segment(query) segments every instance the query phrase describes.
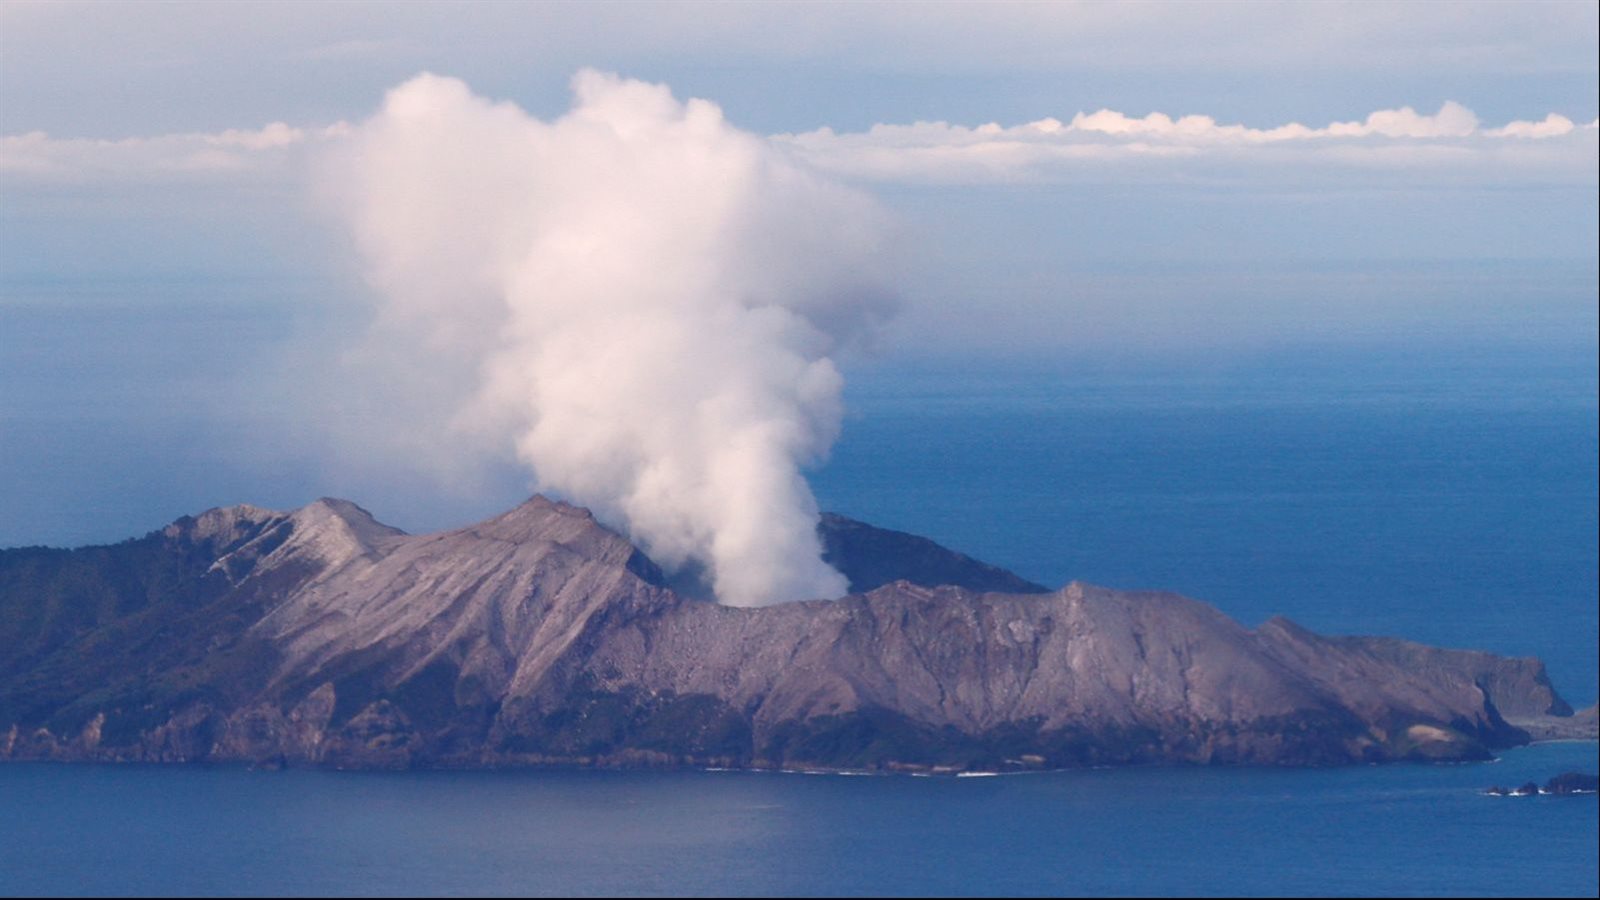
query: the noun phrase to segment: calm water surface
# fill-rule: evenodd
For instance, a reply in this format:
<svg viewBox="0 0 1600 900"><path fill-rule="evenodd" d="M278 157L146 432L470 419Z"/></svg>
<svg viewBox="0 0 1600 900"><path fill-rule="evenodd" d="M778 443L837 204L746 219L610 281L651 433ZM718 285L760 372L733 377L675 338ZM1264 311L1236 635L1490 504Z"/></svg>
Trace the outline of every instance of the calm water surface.
<svg viewBox="0 0 1600 900"><path fill-rule="evenodd" d="M872 894L1519 894L1596 895L1596 797L1490 798L1479 789L1596 765L1595 743L1548 744L1511 752L1496 764L1304 770L1100 770L983 778L862 777L718 772L532 772L418 773L256 772L234 768L19 764L0 766L0 892L7 894Z"/></svg>

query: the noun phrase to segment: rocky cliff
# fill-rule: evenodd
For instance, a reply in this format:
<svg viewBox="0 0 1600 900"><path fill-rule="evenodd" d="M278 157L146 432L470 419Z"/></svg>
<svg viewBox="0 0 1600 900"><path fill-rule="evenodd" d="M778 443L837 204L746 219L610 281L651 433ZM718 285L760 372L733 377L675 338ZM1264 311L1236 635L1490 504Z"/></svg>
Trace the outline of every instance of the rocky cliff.
<svg viewBox="0 0 1600 900"><path fill-rule="evenodd" d="M852 596L758 609L727 608L680 595L647 557L584 510L538 497L501 516L455 531L413 537L381 524L349 501L321 500L288 514L246 506L212 510L124 544L67 551L27 547L0 554L0 759L211 760L350 766L574 764L759 766L947 770L1141 763L1326 764L1404 759L1472 759L1538 734L1594 731L1555 694L1539 661L1433 648L1385 638L1323 638L1280 618L1251 631L1207 605L1171 594L1122 592L1075 583L1054 592L919 538L828 515L820 527L828 558L851 580Z"/></svg>

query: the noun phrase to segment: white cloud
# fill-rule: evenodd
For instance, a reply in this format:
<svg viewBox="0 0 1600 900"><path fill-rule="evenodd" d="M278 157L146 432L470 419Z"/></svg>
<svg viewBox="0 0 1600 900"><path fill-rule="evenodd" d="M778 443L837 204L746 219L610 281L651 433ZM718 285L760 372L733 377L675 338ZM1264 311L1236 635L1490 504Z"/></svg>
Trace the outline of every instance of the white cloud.
<svg viewBox="0 0 1600 900"><path fill-rule="evenodd" d="M1235 182L1289 178L1305 183L1333 173L1421 173L1438 180L1492 184L1525 181L1592 184L1596 179L1596 123L1580 125L1553 111L1541 120L1517 120L1495 128L1483 128L1475 112L1451 100L1429 115L1407 107L1374 111L1364 119L1312 127L1296 121L1264 128L1222 123L1207 115L1130 114L1106 109L1006 126L993 122L975 126L921 121L908 124L877 124L863 132L838 132L828 126L804 133L771 135L769 142L815 168L863 180L950 183L996 183L1128 178L1144 181L1203 179ZM291 178L307 148L341 140L352 131L347 123L305 128L275 121L260 128L104 140L53 137L38 131L0 138L0 179L9 184Z"/></svg>
<svg viewBox="0 0 1600 900"><path fill-rule="evenodd" d="M1555 113L1549 113L1544 120L1537 122L1520 120L1511 122L1501 128L1489 130L1487 134L1498 137L1531 138L1535 139L1561 136L1571 133L1576 127L1572 121L1566 117Z"/></svg>
<svg viewBox="0 0 1600 900"><path fill-rule="evenodd" d="M190 133L116 139L57 138L40 131L0 137L0 177L7 181L64 182L140 181L229 177L256 177L283 172L304 147L342 137L349 129L344 123L310 129L275 121L259 129L231 129L214 133Z"/></svg>
<svg viewBox="0 0 1600 900"><path fill-rule="evenodd" d="M1313 132L1304 136L1333 136L1362 137L1372 135L1394 138L1445 138L1470 136L1478 127L1478 118L1472 111L1453 101L1446 101L1436 115L1420 115L1410 107L1376 111L1363 122L1334 123L1321 132Z"/></svg>
<svg viewBox="0 0 1600 900"><path fill-rule="evenodd" d="M1066 180L1103 177L1126 171L1142 180L1203 176L1243 180L1289 174L1308 179L1330 170L1412 171L1429 166L1444 166L1435 176L1493 181L1522 180L1594 182L1595 135L1575 129L1568 118L1554 113L1539 122L1517 121L1485 131L1473 111L1452 100L1430 115L1405 107L1375 111L1364 119L1312 127L1296 122L1265 128L1220 123L1206 115L1171 116L1157 111L1138 118L1111 109L1076 113L1067 123L1052 117L1007 128L995 123L972 127L940 122L919 122L909 125L880 124L860 133L840 133L828 128L773 137L819 168L869 180L951 182ZM1499 138L1529 138L1530 146L1508 151Z"/></svg>

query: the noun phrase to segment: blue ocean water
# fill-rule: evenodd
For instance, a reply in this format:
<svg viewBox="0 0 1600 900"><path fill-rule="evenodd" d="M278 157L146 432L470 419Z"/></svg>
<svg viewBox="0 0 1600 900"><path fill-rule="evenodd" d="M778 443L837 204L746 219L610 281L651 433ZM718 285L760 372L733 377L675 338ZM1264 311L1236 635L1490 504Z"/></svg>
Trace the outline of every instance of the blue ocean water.
<svg viewBox="0 0 1600 900"><path fill-rule="evenodd" d="M0 894L733 895L1596 895L1596 797L1489 798L1479 791L1490 783L1515 783L1596 764L1593 742L1518 749L1496 764L1295 770L1123 769L976 778L857 777L735 772L257 772L231 768L20 764L0 766Z"/></svg>
<svg viewBox="0 0 1600 900"><path fill-rule="evenodd" d="M207 767L0 765L0 894L1136 894L1597 895L1598 814L1595 798L1488 799L1481 788L1600 768L1595 742L1524 747L1491 764L1300 770L1143 769L955 779L684 772L274 773ZM1324 633L1373 633L1544 658L1558 689L1577 706L1595 702L1600 624L1600 465L1595 352L1590 335L1571 347L1387 348L1171 361L900 359L852 369L846 428L829 464L811 476L823 507L924 535L1052 586L1074 578L1118 587L1171 589L1211 602L1248 625L1282 613ZM174 514L245 499L281 505L345 491L310 468L268 475L218 455L175 397L212 383L163 358L99 412L61 400L50 358L13 366L11 414L0 440L14 532L24 541L59 507L62 484L104 505L104 540L160 525L128 490L168 491L167 477L204 490L175 500ZM165 412L155 429L130 412L144 397ZM357 497L383 515L384 498ZM264 485L292 500L261 498Z"/></svg>
<svg viewBox="0 0 1600 900"><path fill-rule="evenodd" d="M1557 688L1577 707L1595 703L1600 639L1600 435L1594 346L1568 348L1310 349L1294 355L1111 365L1052 359L902 363L857 375L849 386L852 415L830 463L811 479L823 506L886 527L919 533L1052 587L1077 579L1112 587L1171 590L1207 601L1250 626L1280 613L1324 634L1378 634L1545 659Z"/></svg>

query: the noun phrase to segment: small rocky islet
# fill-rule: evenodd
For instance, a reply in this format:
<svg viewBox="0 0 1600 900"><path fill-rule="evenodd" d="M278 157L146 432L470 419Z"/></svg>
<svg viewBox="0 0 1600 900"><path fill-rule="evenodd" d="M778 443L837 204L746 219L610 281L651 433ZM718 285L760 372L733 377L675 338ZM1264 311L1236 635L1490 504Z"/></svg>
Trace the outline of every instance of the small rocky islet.
<svg viewBox="0 0 1600 900"><path fill-rule="evenodd" d="M1490 795L1519 797L1544 795L1553 796L1567 796L1600 793L1600 778L1592 774L1576 772L1568 772L1552 777L1542 786L1534 782L1528 782L1516 788L1497 786L1490 787L1484 792Z"/></svg>

